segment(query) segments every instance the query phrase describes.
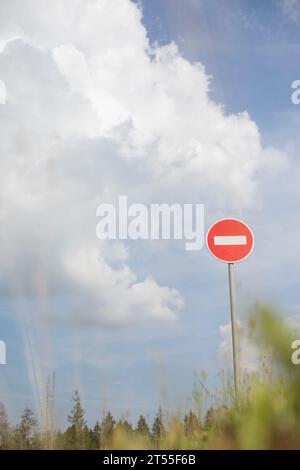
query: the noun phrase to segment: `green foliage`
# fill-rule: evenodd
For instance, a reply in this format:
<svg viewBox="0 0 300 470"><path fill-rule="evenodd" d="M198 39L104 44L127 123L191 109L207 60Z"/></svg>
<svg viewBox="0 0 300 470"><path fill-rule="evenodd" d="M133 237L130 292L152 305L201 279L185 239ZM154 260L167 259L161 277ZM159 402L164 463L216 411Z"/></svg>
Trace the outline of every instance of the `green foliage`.
<svg viewBox="0 0 300 470"><path fill-rule="evenodd" d="M73 408L68 418L70 425L66 431L66 445L68 449L85 449L87 446L89 434L88 430L84 416L85 413L81 403L79 392L76 389L73 396Z"/></svg>
<svg viewBox="0 0 300 470"><path fill-rule="evenodd" d="M101 447L101 427L99 422L97 421L93 429L89 431L89 441L90 445L89 448L95 450L99 450Z"/></svg>
<svg viewBox="0 0 300 470"><path fill-rule="evenodd" d="M155 449L159 449L160 447L165 434L165 430L163 422L163 415L161 407L160 407L158 412L154 420L152 428L152 436L151 434L153 444Z"/></svg>
<svg viewBox="0 0 300 470"><path fill-rule="evenodd" d="M14 439L15 443L17 449L28 450L33 449L40 448L40 441L39 437L37 433L38 422L33 412L30 408L26 407L21 418L20 424L16 427L14 435Z"/></svg>
<svg viewBox="0 0 300 470"><path fill-rule="evenodd" d="M104 417L102 422L101 425L101 448L104 449L108 449L110 446L112 439L114 430L115 422L111 413L109 411L108 414Z"/></svg>
<svg viewBox="0 0 300 470"><path fill-rule="evenodd" d="M190 410L188 414L184 416L184 430L185 434L189 441L194 442L196 442L200 433L201 433L202 429L201 425L195 413L191 410Z"/></svg>
<svg viewBox="0 0 300 470"><path fill-rule="evenodd" d="M150 430L147 422L145 417L142 415L140 415L136 428L135 432L138 438L147 443L150 445Z"/></svg>
<svg viewBox="0 0 300 470"><path fill-rule="evenodd" d="M11 437L11 433L7 415L5 408L3 404L4 403L0 403L0 450L9 449L10 447Z"/></svg>

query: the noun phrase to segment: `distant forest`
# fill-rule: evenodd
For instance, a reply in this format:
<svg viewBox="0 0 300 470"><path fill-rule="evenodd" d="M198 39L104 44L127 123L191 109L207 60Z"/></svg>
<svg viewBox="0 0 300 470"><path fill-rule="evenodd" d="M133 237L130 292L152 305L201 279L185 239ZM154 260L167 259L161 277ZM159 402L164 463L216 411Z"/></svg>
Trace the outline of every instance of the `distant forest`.
<svg viewBox="0 0 300 470"><path fill-rule="evenodd" d="M73 397L73 406L67 418L69 425L64 431L55 429L50 415L47 422L42 426L31 409L26 407L21 417L19 424L11 426L4 404L0 402L0 450L14 449L18 450L59 449L73 450L78 449L97 450L115 448L137 448L160 449L168 436L172 434L171 427L176 426L182 428L183 434L188 441L194 441L195 447L200 436L204 436L205 429L211 425L214 410L209 410L203 426L193 410L187 413L182 421L177 418L167 419L160 407L153 421L150 425L144 416L140 416L135 427L126 420L121 419L116 421L109 411L101 421L97 421L94 427L90 428L87 424L84 411L78 391L75 391Z"/></svg>

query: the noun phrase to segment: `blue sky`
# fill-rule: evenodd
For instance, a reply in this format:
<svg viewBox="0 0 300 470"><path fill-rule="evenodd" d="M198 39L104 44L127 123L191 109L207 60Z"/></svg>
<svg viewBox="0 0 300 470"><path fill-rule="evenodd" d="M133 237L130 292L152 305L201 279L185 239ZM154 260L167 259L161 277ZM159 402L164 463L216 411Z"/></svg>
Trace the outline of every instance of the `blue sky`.
<svg viewBox="0 0 300 470"><path fill-rule="evenodd" d="M186 57L193 61L200 61L205 65L208 74L212 76L211 91L213 97L225 106L228 112L239 112L246 109L264 132L274 129L278 124L278 114L292 109L290 101L290 85L298 73L297 57L299 40L299 24L283 14L279 2L272 0L246 2L242 0L218 1L193 1L183 2L179 0L153 1L146 0L142 2L144 9L144 20L152 41L163 43L175 40Z"/></svg>
<svg viewBox="0 0 300 470"><path fill-rule="evenodd" d="M183 410L192 404L193 370L207 370L209 388L216 386L221 365L217 352L223 339L219 327L228 323L229 313L226 266L210 257L205 248L199 252L185 252L181 242L128 242L125 247L129 254L128 265L140 283L149 276L155 280L155 295L160 296L160 285L177 289L186 304L173 323L159 321L150 310L137 321L130 311L137 300L117 290L122 281L108 247L99 247L95 238L95 202L116 194L128 194L132 200L150 201L165 197L171 202L175 196L181 201L205 203L206 229L218 217L234 216L244 218L254 230L256 245L253 255L236 268L239 316L243 320L256 302L272 302L287 315L299 320L299 260L298 184L300 173L298 158L300 108L291 103L291 82L299 78L300 3L287 1L145 0L136 3L142 6L143 22L152 45L160 47L175 41L181 55L190 63L201 62L210 78L210 100L223 106L225 115L247 112L259 130L262 149L274 149L261 157L263 165L254 158L255 174L245 175L245 190L249 187L249 200L236 206L230 202L243 197L243 182L238 183L234 190L220 182L229 179L230 170L243 165L235 159L213 183L205 185L212 175L204 168L204 179L193 181L189 171L183 177L183 184L168 188L168 178L162 187L155 183L147 187L150 178L147 172L156 156L154 151L151 161L123 159L114 134L107 134L108 127L119 133L120 122L111 124L111 110L116 103L103 96L93 95L103 132L100 137L93 128L93 120L81 87L87 87L84 75L76 74L82 61L71 51L54 49L69 43L85 53L86 63L99 76L93 36L97 34L97 25L76 38L55 27L57 12L54 7L46 20L35 0L27 0L37 13L29 20L21 7L12 8L5 0L0 10L8 19L0 28L0 42L20 38L7 45L0 57L0 79L5 80L8 93L8 104L0 109L2 126L8 136L2 148L6 178L12 185L3 196L3 207L7 205L11 217L2 220L13 228L3 231L0 285L1 299L1 338L7 343L7 364L0 369L0 399L6 403L10 415L15 421L26 404L38 410L47 375L56 374L56 402L58 421L62 425L70 407L72 389L79 387L90 423L109 409L117 416L127 415L134 420L141 412L152 418L160 403L169 411ZM84 275L62 251L84 242L87 247L91 238L93 247L99 248L104 258L101 270L109 279L103 284L94 283L95 292L86 287ZM130 36L130 45L144 41L142 27L136 13L127 18L127 0L118 0L121 13L106 11L108 24L120 30L120 44ZM111 291L111 309L119 313L114 300L120 296L128 305L123 321L110 323L101 311L99 323L86 311L96 308L100 289ZM143 70L144 60L141 51L137 49L137 63L129 66L124 58L124 88L129 87ZM172 79L164 69L166 91L180 100L184 93L180 83L172 84ZM10 201L14 177L18 182L24 207ZM49 58L54 50L57 63L74 88L69 90ZM50 135L49 124L42 111L60 121ZM31 104L28 123L22 119L22 106L27 106L27 95ZM97 39L113 49L114 41L107 29L106 36ZM21 175L19 181L5 156L11 155ZM154 132L165 134L174 132L171 125L165 129L162 121ZM230 138L249 139L238 126ZM177 105L177 112L182 105L182 126L190 118L183 104ZM82 182L86 179L97 188L91 196ZM118 83L111 95L120 100L122 83ZM198 89L191 77L186 83L195 96ZM152 112L151 100L146 96L142 106ZM44 216L46 210L54 218L55 227ZM104 157L97 166L93 159L99 152ZM105 295L99 299L100 305L110 305ZM71 114L79 118L72 125L67 123ZM24 77L23 83L17 83L16 70ZM117 61L121 48L107 61ZM206 115L203 111L194 120L205 121ZM132 40L129 32L131 21L135 28ZM113 252L119 267L122 256ZM23 163L23 155L30 160L30 167ZM40 170L46 160L46 177ZM45 205L31 204L35 197ZM107 86L106 78L101 76L101 85ZM67 274L60 269L60 256ZM132 66L134 77L126 76ZM199 78L199 95L204 86ZM166 165L164 158L154 165ZM106 66L105 59L101 59L102 71ZM115 275L118 279L111 284L109 280ZM62 101L70 114L60 107ZM144 172L147 190L143 188ZM95 281L87 276L88 284ZM109 68L108 76L115 78ZM15 129L9 126L16 120ZM159 113L151 119L159 120Z"/></svg>

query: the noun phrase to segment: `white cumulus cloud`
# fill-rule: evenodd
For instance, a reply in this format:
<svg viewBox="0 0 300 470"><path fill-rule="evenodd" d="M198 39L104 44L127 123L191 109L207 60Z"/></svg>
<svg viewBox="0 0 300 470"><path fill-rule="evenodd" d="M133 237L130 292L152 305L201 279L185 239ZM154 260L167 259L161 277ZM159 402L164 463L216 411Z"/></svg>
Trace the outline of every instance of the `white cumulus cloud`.
<svg viewBox="0 0 300 470"><path fill-rule="evenodd" d="M174 319L183 306L183 300L176 289L159 285L151 276L141 280L130 266L130 251L121 243L102 243L95 238L96 208L100 201L114 202L120 194L127 194L135 201L150 202L154 199L208 201L216 207L251 208L257 197L261 173L272 166L267 160L276 155L276 163L283 158L279 151L262 148L259 130L246 112L228 115L220 105L212 101L209 95L209 79L201 63L191 63L182 56L174 42L164 47L151 46L144 28L140 9L129 0L12 0L2 0L0 6L0 77L7 86L7 103L0 111L1 138L0 143L1 166L0 183L0 278L3 291L30 297L42 294L47 300L63 293L73 300L69 314L87 321L119 323L141 319Z"/></svg>

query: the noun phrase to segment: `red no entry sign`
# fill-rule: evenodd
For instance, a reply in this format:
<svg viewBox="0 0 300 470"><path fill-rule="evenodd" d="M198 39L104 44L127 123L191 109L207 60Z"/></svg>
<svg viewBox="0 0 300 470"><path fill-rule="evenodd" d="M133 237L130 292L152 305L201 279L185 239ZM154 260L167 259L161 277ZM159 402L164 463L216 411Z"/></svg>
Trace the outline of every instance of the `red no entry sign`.
<svg viewBox="0 0 300 470"><path fill-rule="evenodd" d="M208 249L213 256L219 260L228 263L232 263L240 261L249 256L253 248L254 242L253 234L250 228L243 222L237 219L221 219L214 224L209 230L207 236L207 245Z"/></svg>

